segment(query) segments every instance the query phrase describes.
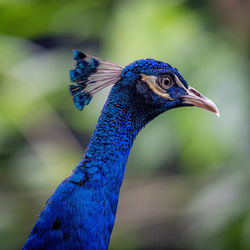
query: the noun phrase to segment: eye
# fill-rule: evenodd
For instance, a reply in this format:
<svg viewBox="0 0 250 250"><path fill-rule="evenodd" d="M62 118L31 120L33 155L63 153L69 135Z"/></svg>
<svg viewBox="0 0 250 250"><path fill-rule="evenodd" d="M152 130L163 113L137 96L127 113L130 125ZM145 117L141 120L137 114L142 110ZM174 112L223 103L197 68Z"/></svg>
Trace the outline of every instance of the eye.
<svg viewBox="0 0 250 250"><path fill-rule="evenodd" d="M174 82L172 78L170 78L172 77L168 75L166 76L159 77L159 79L158 79L160 87L165 90L169 89L172 85L173 87Z"/></svg>

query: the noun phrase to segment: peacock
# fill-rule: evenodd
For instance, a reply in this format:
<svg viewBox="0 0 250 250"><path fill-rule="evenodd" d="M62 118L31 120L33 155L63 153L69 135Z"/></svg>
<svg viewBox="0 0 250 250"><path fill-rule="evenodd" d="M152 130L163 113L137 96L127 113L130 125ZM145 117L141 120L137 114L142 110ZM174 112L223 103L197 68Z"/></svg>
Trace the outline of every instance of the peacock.
<svg viewBox="0 0 250 250"><path fill-rule="evenodd" d="M73 54L75 62L75 69L70 70L70 78L72 82L68 89L73 98L73 102L77 109L81 110L89 104L94 94L109 85L113 85L98 121L85 153L80 162L73 170L70 176L65 179L57 188L53 195L49 198L44 209L29 236L23 248L24 249L108 249L110 238L115 220L120 188L124 177L125 167L129 153L136 136L145 125L160 114L173 108L191 106L199 107L215 113L219 116L219 112L215 104L196 90L189 86L177 69L166 63L152 59L144 59L138 60L124 67L92 56L87 55L80 51L74 49Z"/></svg>

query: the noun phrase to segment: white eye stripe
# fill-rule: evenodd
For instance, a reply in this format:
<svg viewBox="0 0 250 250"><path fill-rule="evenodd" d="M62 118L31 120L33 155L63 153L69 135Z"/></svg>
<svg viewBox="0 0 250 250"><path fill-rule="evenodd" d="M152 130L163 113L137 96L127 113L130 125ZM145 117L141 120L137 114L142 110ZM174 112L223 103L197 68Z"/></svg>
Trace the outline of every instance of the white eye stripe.
<svg viewBox="0 0 250 250"><path fill-rule="evenodd" d="M176 75L174 74L176 84L180 87L186 90L187 90L187 89Z"/></svg>
<svg viewBox="0 0 250 250"><path fill-rule="evenodd" d="M155 94L167 99L172 100L174 99L160 87L157 82L158 78L156 76L141 74L142 78L141 77L142 81L146 82L149 87Z"/></svg>

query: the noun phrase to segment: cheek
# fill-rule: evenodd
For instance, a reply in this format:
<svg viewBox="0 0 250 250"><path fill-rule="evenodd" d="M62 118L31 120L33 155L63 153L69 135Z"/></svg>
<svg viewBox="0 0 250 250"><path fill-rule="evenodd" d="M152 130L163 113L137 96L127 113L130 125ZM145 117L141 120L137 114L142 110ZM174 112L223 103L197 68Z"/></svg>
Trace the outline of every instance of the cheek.
<svg viewBox="0 0 250 250"><path fill-rule="evenodd" d="M149 87L144 81L141 81L137 83L135 87L136 87L136 90L137 94L138 94L144 98L145 103L149 104L153 106L158 106L164 104L165 104L166 101L167 100L161 97L160 97L154 93L152 91Z"/></svg>
<svg viewBox="0 0 250 250"><path fill-rule="evenodd" d="M176 99L172 101L167 101L165 104L165 110L174 109L172 108L182 107L183 106L181 101L178 99Z"/></svg>
<svg viewBox="0 0 250 250"><path fill-rule="evenodd" d="M179 87L175 86L172 87L167 91L169 95L173 98L174 98L174 99L186 94L186 91L183 89Z"/></svg>
<svg viewBox="0 0 250 250"><path fill-rule="evenodd" d="M146 95L149 91L149 87L148 86L145 82L141 81L138 81L138 82L135 87L136 87L136 92L142 95Z"/></svg>
<svg viewBox="0 0 250 250"><path fill-rule="evenodd" d="M136 90L137 94L138 94L142 97L143 97L146 103L149 103L153 101L153 99L151 91L147 84L143 81L139 81L136 85Z"/></svg>

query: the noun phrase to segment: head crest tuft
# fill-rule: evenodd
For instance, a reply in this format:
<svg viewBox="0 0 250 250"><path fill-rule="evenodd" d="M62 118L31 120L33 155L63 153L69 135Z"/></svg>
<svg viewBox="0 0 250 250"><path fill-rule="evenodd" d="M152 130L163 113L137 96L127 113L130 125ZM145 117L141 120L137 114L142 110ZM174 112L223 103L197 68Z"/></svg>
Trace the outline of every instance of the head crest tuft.
<svg viewBox="0 0 250 250"><path fill-rule="evenodd" d="M85 105L88 105L92 98L93 94L108 86L109 85L114 84L120 80L121 76L121 72L123 71L123 67L103 60L99 58L91 56L86 55L80 51L74 50L73 53L73 57L76 62L74 70L70 70L70 80L75 84L69 85L69 91L73 97L74 104L79 110L83 109Z"/></svg>

